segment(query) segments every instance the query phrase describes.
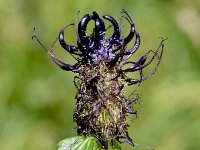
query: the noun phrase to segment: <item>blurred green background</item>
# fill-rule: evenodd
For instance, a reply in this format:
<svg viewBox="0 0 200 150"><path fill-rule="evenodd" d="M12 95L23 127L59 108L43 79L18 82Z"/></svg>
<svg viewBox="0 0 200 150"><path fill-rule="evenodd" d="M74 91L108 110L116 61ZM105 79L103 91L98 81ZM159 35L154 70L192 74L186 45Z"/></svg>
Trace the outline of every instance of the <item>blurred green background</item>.
<svg viewBox="0 0 200 150"><path fill-rule="evenodd" d="M91 14L93 10L97 11L101 16L107 14L111 15L119 21L120 13L123 8L132 16L134 20L141 37L141 46L137 53L137 57L132 56L132 60L136 60L147 51L151 49L155 49L159 43L158 37L169 37L165 44L165 49L163 58L158 71L152 78L142 84L139 92L145 105L143 115L135 122L131 123L130 131L130 135L136 143L149 146L159 150L200 150L200 144L200 40L200 0L108 0L42 0L1 0L0 3L0 106L0 150L54 150L58 141L76 135L75 126L72 119L76 91L72 81L74 74L70 72L63 71L54 64L51 59L38 44L37 42L30 40L33 34L32 30L36 26L36 32L45 45L49 48L54 40L58 35L59 30L67 24L75 22L78 10L81 10L80 17L87 13ZM57 46L57 55L64 60L70 63L74 62L73 58ZM75 28L71 27L65 34L67 41L72 44L75 44ZM132 149L128 144L123 144L123 149ZM145 149L137 145L134 149ZM129 29L127 26L124 33L128 33Z"/></svg>

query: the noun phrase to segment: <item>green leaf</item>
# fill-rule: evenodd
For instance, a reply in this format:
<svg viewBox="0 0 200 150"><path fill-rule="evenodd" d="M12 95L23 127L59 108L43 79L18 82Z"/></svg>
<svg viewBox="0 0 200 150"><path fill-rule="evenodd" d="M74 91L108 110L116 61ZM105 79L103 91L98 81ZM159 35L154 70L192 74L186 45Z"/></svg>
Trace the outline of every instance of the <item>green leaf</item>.
<svg viewBox="0 0 200 150"><path fill-rule="evenodd" d="M103 149L99 143L98 143L97 139L91 136L75 136L77 137L73 137L65 139L59 142L58 145L57 150L103 150ZM114 142L113 144L113 148L110 144L109 146L109 150L121 150L121 149L120 145L116 142Z"/></svg>
<svg viewBox="0 0 200 150"><path fill-rule="evenodd" d="M96 138L89 136L88 137L82 136L75 136L77 137L73 137L65 139L59 142L58 145L57 150L103 150L102 148L97 142Z"/></svg>

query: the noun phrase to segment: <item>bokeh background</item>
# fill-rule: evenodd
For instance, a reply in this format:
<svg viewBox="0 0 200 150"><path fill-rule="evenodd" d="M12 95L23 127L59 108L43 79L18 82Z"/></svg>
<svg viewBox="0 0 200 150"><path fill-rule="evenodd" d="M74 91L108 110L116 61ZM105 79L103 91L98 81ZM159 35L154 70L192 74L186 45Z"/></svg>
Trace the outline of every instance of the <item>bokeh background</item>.
<svg viewBox="0 0 200 150"><path fill-rule="evenodd" d="M58 35L59 30L67 24L75 22L78 10L81 10L80 17L95 10L101 15L109 14L119 21L121 15L120 13L123 8L133 17L138 31L141 37L141 46L136 55L132 57L133 61L150 49L155 49L160 41L158 37L169 37L165 44L164 56L158 71L152 78L142 84L139 93L144 103L144 110L140 118L131 124L130 131L130 135L136 143L154 148L158 150L200 150L200 144L200 40L200 0L108 0L42 0L1 0L0 3L0 150L54 150L58 141L76 135L75 126L72 119L73 109L75 105L75 98L76 91L72 81L74 74L70 72L66 72L57 67L36 41L31 40L33 33L33 28L36 27L36 33L47 47L49 48L54 40ZM57 45L56 50L57 55L62 59L70 63L74 62L73 58L71 57ZM75 44L75 28L71 27L65 34L67 41L71 44ZM123 144L123 149L133 149L127 144ZM124 28L125 35L130 30L129 25ZM135 149L146 149L141 146L136 146ZM150 67L149 72L153 69Z"/></svg>

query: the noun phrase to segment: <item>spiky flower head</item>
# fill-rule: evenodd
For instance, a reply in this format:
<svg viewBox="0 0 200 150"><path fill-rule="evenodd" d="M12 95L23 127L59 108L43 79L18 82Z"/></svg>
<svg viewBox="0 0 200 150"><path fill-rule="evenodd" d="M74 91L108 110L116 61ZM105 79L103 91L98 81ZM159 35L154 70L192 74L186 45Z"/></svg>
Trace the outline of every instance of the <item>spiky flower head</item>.
<svg viewBox="0 0 200 150"><path fill-rule="evenodd" d="M114 29L113 35L109 38L106 38L105 34L107 30L101 17L94 10L93 15L85 14L79 23L77 18L77 21L76 27L77 33L77 46L73 46L66 43L64 37L64 30L68 27L75 24L66 25L60 32L58 37L52 45L52 50L50 51L44 46L35 34L33 36L48 53L56 64L64 70L68 71L72 71L80 75L74 77L74 83L77 90L76 100L76 105L73 116L74 121L77 123L77 131L78 135L93 136L100 142L103 148L108 149L108 144L117 141L121 143L121 139L123 139L128 143L134 146L134 143L128 133L128 125L127 117L134 114L137 118L137 112L133 107L135 103L140 97L136 94L131 98L126 96L124 92L125 87L135 85L138 87L133 91L136 92L142 82L151 77L156 71L160 63L163 51L164 43L165 39L162 39L158 47L155 51L151 50L147 52L137 61L133 62L127 60L138 50L140 43L140 38L139 34L136 30L133 20L125 10L122 11L123 16L128 22L130 25L130 33L125 38L116 20L112 17L108 15L103 16L104 19L110 21ZM63 62L53 55L52 51L57 40L59 40L61 46L74 57L78 61L74 66ZM144 76L143 73L143 69L150 65L157 57L157 64L153 71L148 75ZM94 21L95 26L91 35L89 35L86 31L87 26L90 21ZM132 78L128 77L127 73L135 73L139 71L139 78ZM128 42L129 44L132 40L135 36L135 42L132 48L128 50L126 49ZM147 62L147 58L151 53L153 54ZM128 67L123 67L127 65Z"/></svg>

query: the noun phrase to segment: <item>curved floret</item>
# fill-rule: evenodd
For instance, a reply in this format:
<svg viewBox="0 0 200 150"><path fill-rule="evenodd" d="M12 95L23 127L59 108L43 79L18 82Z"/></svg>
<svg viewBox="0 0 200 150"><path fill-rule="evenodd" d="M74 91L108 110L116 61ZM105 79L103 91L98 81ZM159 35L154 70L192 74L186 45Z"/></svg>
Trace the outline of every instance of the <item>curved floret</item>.
<svg viewBox="0 0 200 150"><path fill-rule="evenodd" d="M134 146L134 144L128 133L128 126L127 115L135 115L137 118L137 111L133 108L135 103L139 100L139 96L135 94L141 83L151 77L156 71L160 63L162 57L165 39L162 39L158 47L155 51L151 50L147 52L137 61L128 61L131 56L138 50L140 43L140 37L135 27L133 20L125 10L122 10L123 17L130 25L130 32L125 38L117 22L113 17L106 15L101 18L95 11L91 14L84 15L80 22L77 21L76 29L77 33L77 46L70 45L65 41L64 32L69 26L73 26L75 24L70 24L61 29L58 36L49 51L41 42L35 34L33 36L52 58L57 65L64 70L68 71L72 71L80 75L74 77L74 83L78 92L76 96L77 101L73 116L74 120L77 124L77 131L79 135L95 136L105 149L108 149L108 144L116 141L121 142L121 139L125 139L126 142ZM58 39L61 46L69 53L76 58L77 63L73 65L68 64L58 59L53 53L54 46ZM135 96L131 98L126 96L124 92L124 87L133 85L138 85L134 91ZM110 38L106 38L105 34L108 28L106 28L103 19L109 21L113 27L114 31ZM149 66L154 60L157 60L157 64L151 73L145 76L143 73L143 69ZM93 32L90 36L86 31L89 21L94 21L94 27ZM132 78L128 77L128 73L134 73L139 72L139 78ZM132 43L133 38L135 38L133 46L127 51L127 44Z"/></svg>

